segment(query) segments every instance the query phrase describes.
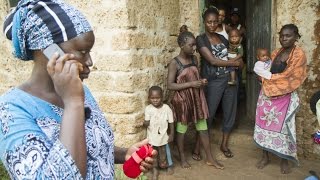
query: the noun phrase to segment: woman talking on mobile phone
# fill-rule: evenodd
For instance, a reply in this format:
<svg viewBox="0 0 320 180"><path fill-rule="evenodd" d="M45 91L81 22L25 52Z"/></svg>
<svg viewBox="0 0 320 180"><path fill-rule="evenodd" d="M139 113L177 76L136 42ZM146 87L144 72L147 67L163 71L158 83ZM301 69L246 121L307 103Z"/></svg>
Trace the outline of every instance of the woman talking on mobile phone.
<svg viewBox="0 0 320 180"><path fill-rule="evenodd" d="M33 70L30 78L19 86L13 88L0 97L0 153L3 163L12 179L114 179L114 163L122 163L130 157L140 146L147 144L147 140L139 142L127 149L114 146L114 138L112 130L87 87L82 84L83 79L88 78L92 64L90 53L95 41L94 33L85 17L76 9L60 0L45 1L33 0L21 0L18 5L7 18L4 24L5 35L8 39L12 40L16 57L22 60L34 60ZM54 43L58 44L65 54L61 56L56 53L48 59L44 54L42 50ZM142 161L140 169L145 172L152 167L153 158L149 157Z"/></svg>

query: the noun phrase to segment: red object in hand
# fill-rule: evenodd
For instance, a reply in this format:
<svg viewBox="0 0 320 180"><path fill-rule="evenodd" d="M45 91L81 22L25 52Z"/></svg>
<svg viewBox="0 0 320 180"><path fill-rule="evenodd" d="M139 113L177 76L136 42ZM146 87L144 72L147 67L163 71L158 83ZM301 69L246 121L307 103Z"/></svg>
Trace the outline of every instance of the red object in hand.
<svg viewBox="0 0 320 180"><path fill-rule="evenodd" d="M128 177L133 178L137 178L140 174L141 172L140 167L140 163L147 157L151 157L153 149L151 145L145 145L141 147L140 148L140 149L133 153L129 159L123 164L123 168L124 174Z"/></svg>

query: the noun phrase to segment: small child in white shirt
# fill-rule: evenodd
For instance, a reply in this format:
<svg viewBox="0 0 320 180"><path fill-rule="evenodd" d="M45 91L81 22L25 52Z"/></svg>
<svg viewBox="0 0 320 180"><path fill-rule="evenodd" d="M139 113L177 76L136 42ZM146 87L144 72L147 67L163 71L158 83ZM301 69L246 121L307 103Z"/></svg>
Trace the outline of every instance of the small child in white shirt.
<svg viewBox="0 0 320 180"><path fill-rule="evenodd" d="M153 179L158 179L158 167L163 169L167 169L168 174L173 174L172 164L172 160L170 151L168 143L173 141L174 135L173 113L171 109L167 104L163 104L163 93L162 89L158 86L152 86L149 90L148 98L150 103L145 109L145 117L144 126L147 127L147 136L149 140L149 144L150 144L158 151L158 155L154 163L155 167L153 169ZM169 136L168 133L168 128L169 130Z"/></svg>
<svg viewBox="0 0 320 180"><path fill-rule="evenodd" d="M258 61L255 64L253 69L256 74L263 78L267 79L271 79L272 73L270 71L272 62L270 58L268 49L264 48L261 48L257 49L257 57Z"/></svg>

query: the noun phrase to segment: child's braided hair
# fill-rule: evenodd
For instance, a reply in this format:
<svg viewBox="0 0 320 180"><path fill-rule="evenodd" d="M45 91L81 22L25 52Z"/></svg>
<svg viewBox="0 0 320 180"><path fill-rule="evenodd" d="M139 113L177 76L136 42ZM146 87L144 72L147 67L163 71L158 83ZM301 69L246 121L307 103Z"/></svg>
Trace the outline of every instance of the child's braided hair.
<svg viewBox="0 0 320 180"><path fill-rule="evenodd" d="M188 38L194 38L195 40L195 36L193 35L194 34L188 31L188 27L186 25L182 25L180 28L180 32L177 40L178 44L180 47L184 45L186 42Z"/></svg>

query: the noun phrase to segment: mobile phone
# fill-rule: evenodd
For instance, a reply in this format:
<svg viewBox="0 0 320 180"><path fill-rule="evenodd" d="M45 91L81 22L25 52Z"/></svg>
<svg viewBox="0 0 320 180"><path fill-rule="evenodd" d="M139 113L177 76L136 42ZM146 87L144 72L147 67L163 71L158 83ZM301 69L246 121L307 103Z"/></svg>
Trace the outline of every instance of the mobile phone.
<svg viewBox="0 0 320 180"><path fill-rule="evenodd" d="M56 44L55 43L50 45L45 49L43 51L44 55L48 58L48 61L54 54L54 53L58 52L59 56L60 57L64 55L65 54L61 48Z"/></svg>

